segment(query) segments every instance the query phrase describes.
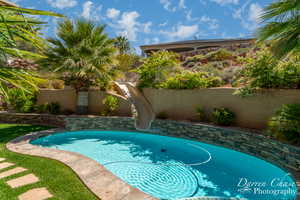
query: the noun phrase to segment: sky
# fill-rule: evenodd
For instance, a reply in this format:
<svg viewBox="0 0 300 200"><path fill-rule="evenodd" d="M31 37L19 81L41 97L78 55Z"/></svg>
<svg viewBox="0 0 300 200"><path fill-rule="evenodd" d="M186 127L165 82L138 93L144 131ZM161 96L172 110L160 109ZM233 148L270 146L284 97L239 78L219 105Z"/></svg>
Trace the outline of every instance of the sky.
<svg viewBox="0 0 300 200"><path fill-rule="evenodd" d="M198 39L244 38L253 37L256 29L261 25L259 17L264 7L274 0L11 0L22 7L43 10L53 11L74 19L82 17L96 22L100 24L106 24L106 31L110 37L115 37L121 35L127 37L138 53L140 52L139 46L143 45L175 41ZM43 30L45 37L55 37L55 29L57 21L62 19L50 17L41 18L49 24Z"/></svg>

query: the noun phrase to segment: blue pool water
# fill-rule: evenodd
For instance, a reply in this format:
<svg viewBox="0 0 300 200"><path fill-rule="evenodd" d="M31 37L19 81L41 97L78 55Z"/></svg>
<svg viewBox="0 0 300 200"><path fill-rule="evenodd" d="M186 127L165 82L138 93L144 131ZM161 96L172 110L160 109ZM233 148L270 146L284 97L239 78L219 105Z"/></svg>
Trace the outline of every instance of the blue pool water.
<svg viewBox="0 0 300 200"><path fill-rule="evenodd" d="M207 144L188 140L170 137L132 132L108 131L79 131L75 132L68 132L51 135L37 139L30 143L37 145L80 153L95 160L103 165L114 174L131 185L155 197L162 199L179 199L193 197L211 196L226 197L235 197L246 198L252 200L269 200L273 199L288 200L296 199L296 187L292 178L283 170L269 163L255 157L235 151L217 146Z"/></svg>

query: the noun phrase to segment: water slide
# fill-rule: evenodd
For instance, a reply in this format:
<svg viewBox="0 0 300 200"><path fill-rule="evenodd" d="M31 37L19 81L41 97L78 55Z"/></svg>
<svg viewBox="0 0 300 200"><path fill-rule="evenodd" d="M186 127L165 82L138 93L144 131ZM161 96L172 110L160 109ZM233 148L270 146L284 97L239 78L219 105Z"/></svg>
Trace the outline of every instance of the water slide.
<svg viewBox="0 0 300 200"><path fill-rule="evenodd" d="M134 107L137 114L135 122L135 126L137 130L142 130L142 131L150 129L152 121L155 119L155 114L153 110L151 105L139 89L135 87L132 83L126 82L114 82L117 87L118 92L121 93L122 97L129 101Z"/></svg>

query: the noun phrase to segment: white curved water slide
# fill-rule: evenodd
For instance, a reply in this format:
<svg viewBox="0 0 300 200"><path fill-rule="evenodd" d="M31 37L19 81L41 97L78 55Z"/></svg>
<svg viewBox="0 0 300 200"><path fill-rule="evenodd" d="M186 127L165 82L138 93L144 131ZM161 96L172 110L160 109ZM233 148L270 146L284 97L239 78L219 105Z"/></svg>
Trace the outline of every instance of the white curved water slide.
<svg viewBox="0 0 300 200"><path fill-rule="evenodd" d="M129 103L133 105L136 111L137 115L135 119L135 126L137 130L142 130L142 131L150 129L152 121L155 119L155 114L153 110L151 105L139 89L135 87L132 83L126 82L114 82L117 87L123 98L130 102Z"/></svg>

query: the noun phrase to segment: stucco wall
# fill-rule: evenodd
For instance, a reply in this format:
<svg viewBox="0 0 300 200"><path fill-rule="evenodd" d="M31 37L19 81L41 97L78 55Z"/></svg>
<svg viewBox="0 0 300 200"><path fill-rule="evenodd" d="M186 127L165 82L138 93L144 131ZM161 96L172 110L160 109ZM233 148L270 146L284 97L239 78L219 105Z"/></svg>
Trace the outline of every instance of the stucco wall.
<svg viewBox="0 0 300 200"><path fill-rule="evenodd" d="M193 120L197 119L196 112L196 106L202 106L207 114L211 112L215 107L226 107L235 112L237 117L236 124L241 127L256 128L266 128L267 122L277 109L281 107L282 104L295 103L300 103L300 90L274 90L262 91L258 94L252 97L244 98L234 95L235 89L229 88L204 89L190 90L179 90L153 89L147 88L143 90L145 96L151 104L156 114L163 112L167 113L168 116L173 119L186 120Z"/></svg>
<svg viewBox="0 0 300 200"><path fill-rule="evenodd" d="M75 90L66 88L68 89L54 90L44 89L39 92L37 100L37 104L42 104L46 103L57 102L60 104L61 108L62 111L69 110L73 111L73 113L76 109L76 99L77 99ZM99 115L104 108L102 101L108 94L105 92L99 90L95 90L91 89L89 92L89 114L97 114ZM119 100L119 108L116 114L123 116L130 116L131 114L131 108L129 103L123 99L117 97Z"/></svg>

